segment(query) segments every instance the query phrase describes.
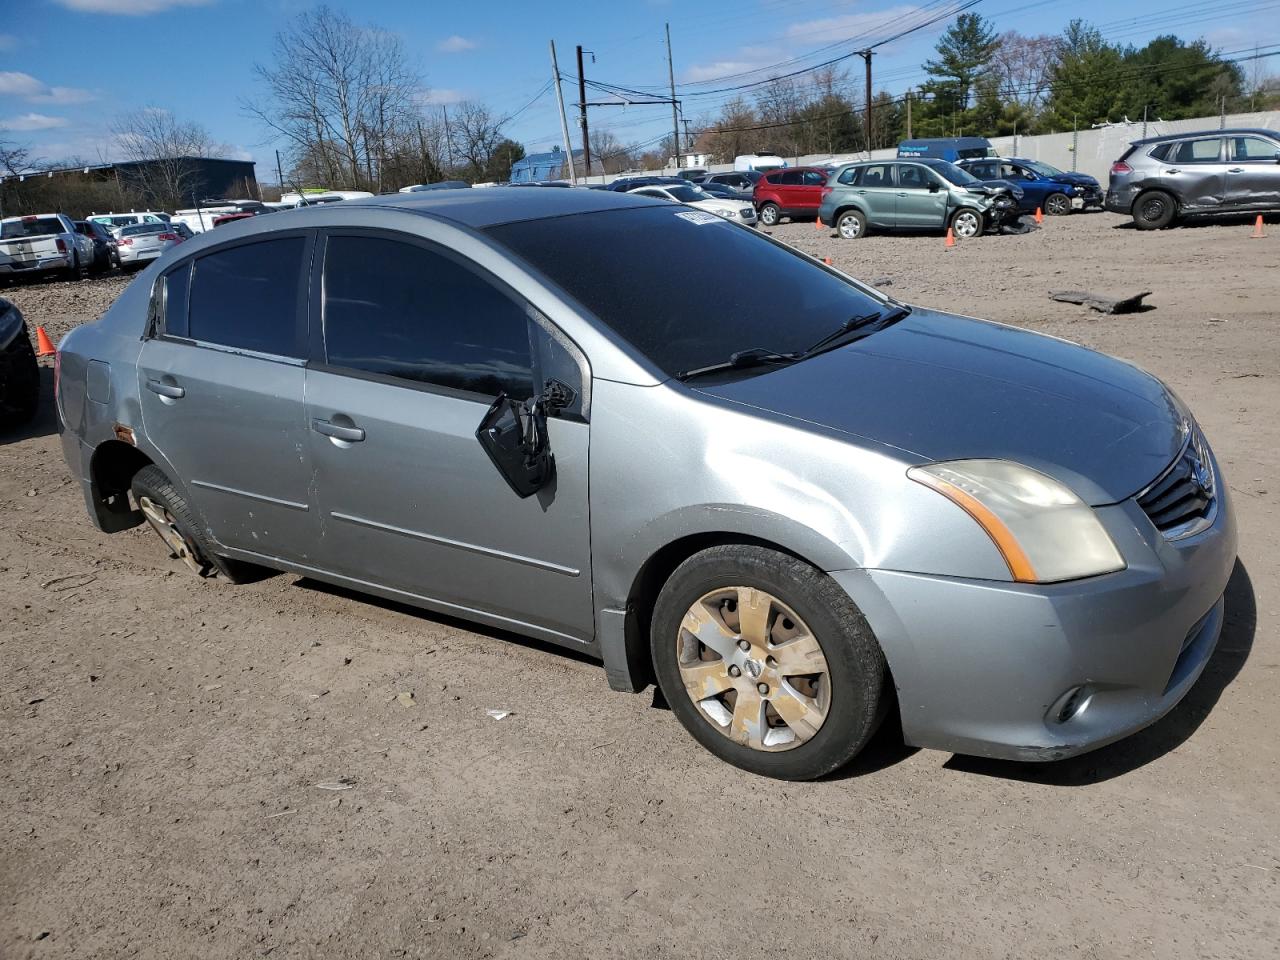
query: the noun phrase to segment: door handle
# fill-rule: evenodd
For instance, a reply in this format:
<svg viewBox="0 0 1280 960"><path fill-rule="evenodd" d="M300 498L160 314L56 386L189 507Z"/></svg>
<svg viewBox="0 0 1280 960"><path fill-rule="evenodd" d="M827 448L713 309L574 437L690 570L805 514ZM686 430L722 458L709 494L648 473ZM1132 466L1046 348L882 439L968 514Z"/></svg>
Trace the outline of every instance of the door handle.
<svg viewBox="0 0 1280 960"><path fill-rule="evenodd" d="M899 192L895 195L898 197L906 197L909 195L905 192Z"/></svg>
<svg viewBox="0 0 1280 960"><path fill-rule="evenodd" d="M362 442L365 438L365 431L359 427L336 424L324 419L312 418L312 429L321 434L331 438L348 442Z"/></svg>
<svg viewBox="0 0 1280 960"><path fill-rule="evenodd" d="M154 379L148 379L146 383L147 388L151 391L162 397L172 399L182 399L185 395L185 390L183 387Z"/></svg>
<svg viewBox="0 0 1280 960"><path fill-rule="evenodd" d="M1164 171L1167 174L1177 174L1181 172L1179 168L1169 168Z"/></svg>
<svg viewBox="0 0 1280 960"><path fill-rule="evenodd" d="M1235 167L1237 168L1230 168L1226 171L1229 173L1236 174L1244 172L1244 168Z"/></svg>

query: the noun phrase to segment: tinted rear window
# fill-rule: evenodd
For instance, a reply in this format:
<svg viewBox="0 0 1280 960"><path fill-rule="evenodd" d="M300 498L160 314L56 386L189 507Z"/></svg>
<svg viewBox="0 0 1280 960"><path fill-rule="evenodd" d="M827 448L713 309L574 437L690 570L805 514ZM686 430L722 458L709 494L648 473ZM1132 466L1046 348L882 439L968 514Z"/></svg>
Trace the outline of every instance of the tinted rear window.
<svg viewBox="0 0 1280 960"><path fill-rule="evenodd" d="M192 339L281 356L299 356L297 335L299 278L305 243L303 237L288 237L221 250L199 258L195 264L189 299L189 331Z"/></svg>
<svg viewBox="0 0 1280 960"><path fill-rule="evenodd" d="M757 346L785 353L806 348L849 318L877 311L881 304L863 291L792 250L713 216L675 208L644 207L506 224L488 228L488 233L565 290L668 375L725 360L732 352ZM689 263L699 264L699 282L674 284L672 279L687 276Z"/></svg>
<svg viewBox="0 0 1280 960"><path fill-rule="evenodd" d="M42 236L63 233L65 228L57 218L36 218L32 220L12 220L3 222L0 226L0 239L13 239Z"/></svg>

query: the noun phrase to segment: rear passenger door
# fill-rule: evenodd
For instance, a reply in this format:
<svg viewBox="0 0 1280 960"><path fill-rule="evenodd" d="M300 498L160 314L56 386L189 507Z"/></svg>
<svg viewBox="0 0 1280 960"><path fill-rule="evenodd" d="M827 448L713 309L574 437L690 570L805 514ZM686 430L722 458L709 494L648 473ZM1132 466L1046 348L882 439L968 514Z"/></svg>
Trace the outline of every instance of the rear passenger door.
<svg viewBox="0 0 1280 960"><path fill-rule="evenodd" d="M145 438L157 450L218 544L258 555L305 563L314 555L319 528L310 493L310 466L303 400L307 270L314 241L312 233L299 231L220 247L164 273L156 290L155 325L143 344L137 368Z"/></svg>
<svg viewBox="0 0 1280 960"><path fill-rule="evenodd" d="M585 358L526 301L488 273L444 247L405 234L334 230L327 237L312 299L320 311L307 379L309 441L324 531L322 567L344 577L465 614L481 614L501 624L537 627L580 643L593 635L587 478L589 378ZM548 424L556 474L551 485L522 500L508 486L475 437L477 428L499 392L527 401L551 379L571 389L574 402Z"/></svg>
<svg viewBox="0 0 1280 960"><path fill-rule="evenodd" d="M1227 164L1221 158L1222 138L1215 136L1180 141L1167 152L1161 170L1161 182L1174 192L1183 207L1193 209L1217 209L1223 205L1225 198Z"/></svg>
<svg viewBox="0 0 1280 960"><path fill-rule="evenodd" d="M870 223L874 225L896 227L896 184L894 178L894 163L870 164L862 168L862 174L855 192L863 201L866 207Z"/></svg>

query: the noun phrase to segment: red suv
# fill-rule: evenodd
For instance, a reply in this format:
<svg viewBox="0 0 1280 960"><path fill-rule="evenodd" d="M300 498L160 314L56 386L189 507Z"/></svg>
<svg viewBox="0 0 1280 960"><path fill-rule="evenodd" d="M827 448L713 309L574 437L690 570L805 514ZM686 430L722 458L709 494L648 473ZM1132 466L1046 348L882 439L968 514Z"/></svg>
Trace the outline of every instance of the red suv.
<svg viewBox="0 0 1280 960"><path fill-rule="evenodd" d="M799 167L774 170L759 179L754 187L753 200L761 223L766 226L775 226L784 217L815 219L822 201L822 196L830 171L824 168L812 167Z"/></svg>

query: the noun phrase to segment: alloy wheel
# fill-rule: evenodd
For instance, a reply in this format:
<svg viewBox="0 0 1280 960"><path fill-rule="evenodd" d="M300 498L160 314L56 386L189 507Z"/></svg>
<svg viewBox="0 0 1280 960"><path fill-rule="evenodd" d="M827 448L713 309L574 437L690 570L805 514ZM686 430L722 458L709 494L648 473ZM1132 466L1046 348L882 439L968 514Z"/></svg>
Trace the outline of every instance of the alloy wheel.
<svg viewBox="0 0 1280 960"><path fill-rule="evenodd" d="M773 226L777 224L779 217L777 209L771 205L767 205L760 210L759 218L766 226Z"/></svg>
<svg viewBox="0 0 1280 960"><path fill-rule="evenodd" d="M980 228L980 223L977 214L969 211L964 211L957 215L953 221L952 225L955 236L966 239L976 236Z"/></svg>
<svg viewBox="0 0 1280 960"><path fill-rule="evenodd" d="M862 227L860 219L855 216L846 216L841 218L838 224L838 233L844 239L856 239L860 236Z"/></svg>
<svg viewBox="0 0 1280 960"><path fill-rule="evenodd" d="M179 530L173 516L165 506L143 495L138 501L141 512L174 556L181 560L186 566L199 576L206 576L209 565L201 560L196 549Z"/></svg>
<svg viewBox="0 0 1280 960"><path fill-rule="evenodd" d="M677 663L685 691L706 721L717 731L734 742L758 751L774 752L790 750L810 740L824 724L831 704L831 678L822 646L803 621L785 603L766 591L746 586L730 586L704 595L687 610L677 637Z"/></svg>
<svg viewBox="0 0 1280 960"><path fill-rule="evenodd" d="M1052 195L1046 201L1046 210L1050 215L1059 216L1069 214L1071 207L1071 203L1069 199L1062 195Z"/></svg>

